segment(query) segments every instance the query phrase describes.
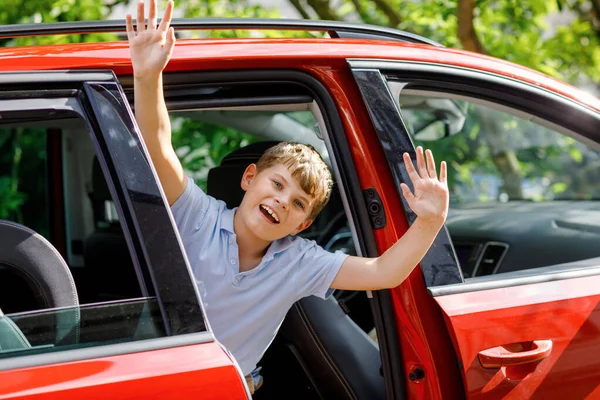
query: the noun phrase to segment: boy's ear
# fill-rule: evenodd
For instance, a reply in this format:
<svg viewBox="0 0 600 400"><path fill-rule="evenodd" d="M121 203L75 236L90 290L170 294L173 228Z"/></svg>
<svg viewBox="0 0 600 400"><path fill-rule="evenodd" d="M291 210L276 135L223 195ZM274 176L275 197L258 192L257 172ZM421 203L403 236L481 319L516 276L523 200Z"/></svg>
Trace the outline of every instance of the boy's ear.
<svg viewBox="0 0 600 400"><path fill-rule="evenodd" d="M310 227L313 222L313 220L306 220L298 226L290 235L293 236L303 231L309 227Z"/></svg>
<svg viewBox="0 0 600 400"><path fill-rule="evenodd" d="M249 165L248 166L244 172L241 181L241 188L245 191L247 191L253 179L256 177L257 173L257 169L256 164L253 163Z"/></svg>

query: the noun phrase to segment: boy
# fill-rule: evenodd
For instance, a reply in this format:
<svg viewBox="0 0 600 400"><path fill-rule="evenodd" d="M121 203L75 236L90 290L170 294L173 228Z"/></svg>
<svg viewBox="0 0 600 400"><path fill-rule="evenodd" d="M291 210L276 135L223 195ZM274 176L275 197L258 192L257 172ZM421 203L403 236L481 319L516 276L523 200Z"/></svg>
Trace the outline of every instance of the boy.
<svg viewBox="0 0 600 400"><path fill-rule="evenodd" d="M157 28L156 0L151 0L147 27L140 25L134 30L131 16L127 15L127 31L134 73L135 108L136 118L174 216L202 297L209 322L217 339L231 351L247 379L251 391L261 384L254 368L274 337L289 308L299 299L312 295L326 297L329 289L356 290L373 290L396 287L408 276L424 255L445 221L449 199L446 178L446 164L442 162L438 179L432 154L419 147L417 151L417 173L407 153L403 155L414 189L413 193L404 183L401 190L417 219L401 239L377 259L348 256L340 252L329 253L315 243L296 236L310 225L329 198L332 182L329 170L316 151L308 146L284 143L268 150L258 163L249 165L243 174L241 185L246 193L238 209L230 210L221 202L205 194L191 179L187 179L171 143L171 127L163 96L162 71L170 59L175 43L174 31L169 26L173 11L173 2L169 0L163 19ZM139 1L137 21L144 21L144 3Z"/></svg>

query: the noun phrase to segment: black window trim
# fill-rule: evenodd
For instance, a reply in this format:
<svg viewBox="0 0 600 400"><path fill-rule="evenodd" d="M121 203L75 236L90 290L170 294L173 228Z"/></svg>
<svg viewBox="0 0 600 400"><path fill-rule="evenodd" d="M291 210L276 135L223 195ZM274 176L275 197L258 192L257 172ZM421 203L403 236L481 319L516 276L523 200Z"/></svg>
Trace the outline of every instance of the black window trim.
<svg viewBox="0 0 600 400"><path fill-rule="evenodd" d="M490 102L529 114L565 129L586 140L600 144L600 112L572 99L544 88L488 72L461 67L419 62L383 60L349 60L349 64L356 69L378 69L386 79L392 79L410 89L425 90L438 93L442 92ZM433 296L439 296L531 284L590 276L600 274L600 260L592 259L575 262L483 277L470 278L463 283L427 287L428 292ZM576 110L581 118L559 119L556 110L566 107ZM489 96L490 90L499 97Z"/></svg>
<svg viewBox="0 0 600 400"><path fill-rule="evenodd" d="M129 226L137 239L134 243L136 254L149 265L145 270L148 274L147 280L152 284L164 322L167 336L196 332L206 331L208 327L203 306L184 248L154 167L149 161L149 155L122 89L113 74L113 80L109 82L84 82L80 96L83 105L90 117L90 122L96 133L95 138L101 166L110 172L111 179L109 185L115 195L122 196L120 205L128 211L130 217ZM113 121L109 121L105 111L102 119L98 118L99 110L103 107L102 102L115 112ZM171 228L166 235L158 236L155 228L164 229L169 222ZM128 137L110 138L120 129ZM136 167L136 179L132 180L128 171ZM153 211L147 212L144 207L154 207ZM117 183L121 190L115 190ZM129 165L121 164L128 161Z"/></svg>

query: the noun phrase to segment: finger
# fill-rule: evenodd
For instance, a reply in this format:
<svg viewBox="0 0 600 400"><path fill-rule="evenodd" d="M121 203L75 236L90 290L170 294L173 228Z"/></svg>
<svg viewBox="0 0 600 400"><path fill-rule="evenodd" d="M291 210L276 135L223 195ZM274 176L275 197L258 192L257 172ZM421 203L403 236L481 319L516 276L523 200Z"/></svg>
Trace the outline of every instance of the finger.
<svg viewBox="0 0 600 400"><path fill-rule="evenodd" d="M417 172L414 167L413 163L408 153L404 153L403 156L404 163L408 174L411 181L412 181L413 185L417 184L416 183L420 178Z"/></svg>
<svg viewBox="0 0 600 400"><path fill-rule="evenodd" d="M131 14L128 14L126 17L126 28L127 36L129 41L133 40L135 37L135 32L133 27L133 23Z"/></svg>
<svg viewBox="0 0 600 400"><path fill-rule="evenodd" d="M427 171L430 178L432 178L437 179L437 175L435 161L431 150L427 149L425 152L426 159L427 163Z"/></svg>
<svg viewBox="0 0 600 400"><path fill-rule="evenodd" d="M440 178L439 178L442 183L447 184L447 165L445 161L443 161L441 162L440 173Z"/></svg>
<svg viewBox="0 0 600 400"><path fill-rule="evenodd" d="M169 1L167 4L163 17L161 20L158 30L161 31L167 31L169 28L172 17L174 5L173 1Z"/></svg>
<svg viewBox="0 0 600 400"><path fill-rule="evenodd" d="M165 43L165 47L167 51L168 55L169 59L170 58L173 52L174 45L176 40L175 36L174 29L172 26L168 31Z"/></svg>
<svg viewBox="0 0 600 400"><path fill-rule="evenodd" d="M144 8L144 4L143 0L140 0L138 4L137 11L137 17L136 21L137 27L137 32L140 33L144 31L145 31L145 23Z"/></svg>
<svg viewBox="0 0 600 400"><path fill-rule="evenodd" d="M426 178L428 175L427 171L423 152L423 148L419 145L416 150L416 154L417 168L419 174L421 178Z"/></svg>
<svg viewBox="0 0 600 400"><path fill-rule="evenodd" d="M157 4L156 0L150 0L150 1L147 30L156 30L157 18Z"/></svg>
<svg viewBox="0 0 600 400"><path fill-rule="evenodd" d="M414 196L409 187L404 183L402 183L400 184L402 192L406 200L409 205L409 207L412 203L414 199Z"/></svg>

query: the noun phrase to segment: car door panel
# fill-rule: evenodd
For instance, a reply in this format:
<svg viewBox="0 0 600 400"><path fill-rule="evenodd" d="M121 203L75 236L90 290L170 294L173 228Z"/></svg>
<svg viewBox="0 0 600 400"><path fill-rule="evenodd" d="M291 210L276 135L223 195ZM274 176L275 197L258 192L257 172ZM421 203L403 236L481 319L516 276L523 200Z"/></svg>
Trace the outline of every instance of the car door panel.
<svg viewBox="0 0 600 400"><path fill-rule="evenodd" d="M190 397L239 399L249 397L241 371L227 351L216 341L205 320L201 302L167 204L142 142L126 98L112 71L43 71L36 73L0 73L0 90L5 90L0 106L0 115L6 121L80 118L87 125L95 151L118 213L141 289L142 298L80 305L76 309L115 310L115 315L106 312L72 329L85 332L86 341L66 347L61 343L46 344L11 352L0 349L0 398L175 398ZM45 329L43 315L64 312L56 309L43 309L5 316L27 326ZM127 312L135 302L157 302L156 312L151 315L146 308L128 316ZM114 325L120 331L114 335L103 335L103 330L111 330ZM151 328L156 323L161 324L154 332ZM46 84L52 89L44 91Z"/></svg>
<svg viewBox="0 0 600 400"><path fill-rule="evenodd" d="M595 398L599 396L600 362L596 355L600 349L600 308L599 269L594 259L500 275L444 281L438 274L444 270L460 272L460 267L449 232L444 228L421 263L422 278L442 316L441 320L433 319L423 326L422 336L430 349L440 338L439 330L447 330L456 357L454 361L441 352L431 358L438 366L446 362L447 370L457 369L461 372L466 397L476 399L523 398ZM423 96L428 92L476 98L503 110L512 109L546 122L551 126L597 148L597 128L600 124L600 116L593 105L563 97L560 86L540 88L526 79L520 81L513 76L503 76L502 69L468 69L436 64L384 61L350 60L350 65L397 186L402 182L409 183L401 156L403 151L414 152L413 140L398 99L402 92L409 88ZM411 282L393 290L402 299L415 299L415 273L409 278ZM431 376L433 366L420 361L425 378L408 385L415 388ZM416 305L420 314L429 313L428 302L421 297ZM395 304L397 320L403 322L402 301ZM405 219L410 223L416 218L404 202ZM403 354L406 369L418 365ZM413 328L399 325L399 331ZM559 251L542 247L542 251ZM443 394L453 397L454 391ZM389 213L400 214L396 209Z"/></svg>
<svg viewBox="0 0 600 400"><path fill-rule="evenodd" d="M216 342L211 342L163 349L111 356L3 371L0 371L0 399L106 399L154 398L167 399L195 398L210 399L235 399L246 398L244 386L231 361Z"/></svg>
<svg viewBox="0 0 600 400"><path fill-rule="evenodd" d="M600 372L597 355L600 351L600 296L598 292L600 277L596 275L570 279L437 296L435 300L440 305L457 351L469 399L523 398L594 398L600 394ZM523 364L484 368L481 355L483 351L504 345L515 357L535 341L551 341L551 353L546 357Z"/></svg>

